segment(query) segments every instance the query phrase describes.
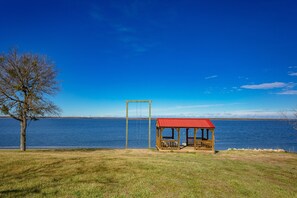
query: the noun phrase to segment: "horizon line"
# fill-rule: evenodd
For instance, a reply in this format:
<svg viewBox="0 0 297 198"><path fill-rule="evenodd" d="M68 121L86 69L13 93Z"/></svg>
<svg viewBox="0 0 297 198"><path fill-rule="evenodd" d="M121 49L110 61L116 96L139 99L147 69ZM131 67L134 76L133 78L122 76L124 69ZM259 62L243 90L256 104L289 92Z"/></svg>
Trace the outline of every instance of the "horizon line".
<svg viewBox="0 0 297 198"><path fill-rule="evenodd" d="M156 120L158 118L198 118L214 120L297 120L297 118L282 118L256 117L252 118L246 117L180 117L166 116L161 116L159 117L151 117L152 120ZM40 119L61 119L65 118L74 119L126 119L126 117L124 116L44 116L39 118ZM127 119L136 120L147 120L150 118L146 117L131 117ZM0 120L2 118L8 118L13 119L12 117L8 116L0 116Z"/></svg>

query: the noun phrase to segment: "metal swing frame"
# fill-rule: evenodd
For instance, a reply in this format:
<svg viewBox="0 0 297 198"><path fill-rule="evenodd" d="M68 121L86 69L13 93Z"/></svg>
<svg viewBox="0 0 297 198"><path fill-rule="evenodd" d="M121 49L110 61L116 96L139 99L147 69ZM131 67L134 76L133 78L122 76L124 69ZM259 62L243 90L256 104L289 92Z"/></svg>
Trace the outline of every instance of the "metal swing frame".
<svg viewBox="0 0 297 198"><path fill-rule="evenodd" d="M151 148L151 108L152 100L126 100L126 145L125 147L127 150L128 146L128 138L129 122L129 103L148 103L149 107L148 105L149 110L148 121L149 121L148 128L148 148Z"/></svg>

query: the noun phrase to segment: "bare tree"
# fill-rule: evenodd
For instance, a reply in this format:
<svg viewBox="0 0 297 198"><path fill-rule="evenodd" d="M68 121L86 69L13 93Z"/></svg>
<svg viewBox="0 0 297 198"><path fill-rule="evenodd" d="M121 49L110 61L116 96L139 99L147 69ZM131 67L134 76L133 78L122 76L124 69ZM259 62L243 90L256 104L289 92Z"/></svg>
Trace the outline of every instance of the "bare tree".
<svg viewBox="0 0 297 198"><path fill-rule="evenodd" d="M293 109L293 114L294 118L290 120L290 124L292 125L295 130L297 130L297 109L295 109L294 111Z"/></svg>
<svg viewBox="0 0 297 198"><path fill-rule="evenodd" d="M280 113L282 114L282 115L295 130L297 130L297 109L292 109L294 110L288 111L291 113L285 112Z"/></svg>
<svg viewBox="0 0 297 198"><path fill-rule="evenodd" d="M30 120L36 120L41 117L52 115L58 115L60 109L50 101L49 97L57 93L58 89L58 85L56 78L57 73L55 69L54 64L48 61L45 56L43 56L32 54L23 54L19 55L16 49L12 49L9 53L0 55L0 112L5 115L7 115L19 121L21 126L20 135L20 149L25 152L26 148L26 132L29 119Z"/></svg>

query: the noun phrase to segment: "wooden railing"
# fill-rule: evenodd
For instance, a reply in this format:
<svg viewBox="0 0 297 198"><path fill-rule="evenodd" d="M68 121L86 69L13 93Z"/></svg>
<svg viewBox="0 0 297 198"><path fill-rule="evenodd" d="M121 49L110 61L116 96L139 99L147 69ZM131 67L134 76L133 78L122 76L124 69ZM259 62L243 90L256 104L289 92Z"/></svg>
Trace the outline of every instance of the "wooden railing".
<svg viewBox="0 0 297 198"><path fill-rule="evenodd" d="M160 145L161 149L166 149L170 150L179 149L178 141L173 139L167 140L163 140L165 139L161 140L161 144Z"/></svg>
<svg viewBox="0 0 297 198"><path fill-rule="evenodd" d="M195 149L198 150L212 150L213 144L212 140L205 140L197 139L196 141L196 145Z"/></svg>

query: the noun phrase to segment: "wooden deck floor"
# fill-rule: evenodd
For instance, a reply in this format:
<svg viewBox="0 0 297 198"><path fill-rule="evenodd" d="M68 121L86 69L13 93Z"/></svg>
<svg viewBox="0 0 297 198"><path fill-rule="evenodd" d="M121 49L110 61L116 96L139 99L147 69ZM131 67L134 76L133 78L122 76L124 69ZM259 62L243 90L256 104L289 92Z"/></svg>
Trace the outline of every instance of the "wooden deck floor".
<svg viewBox="0 0 297 198"><path fill-rule="evenodd" d="M193 146L181 146L181 149L179 150L165 150L159 149L156 145L157 150L161 152L171 152L186 153L197 153L201 152L206 153L213 153L213 151L211 150L195 150Z"/></svg>

